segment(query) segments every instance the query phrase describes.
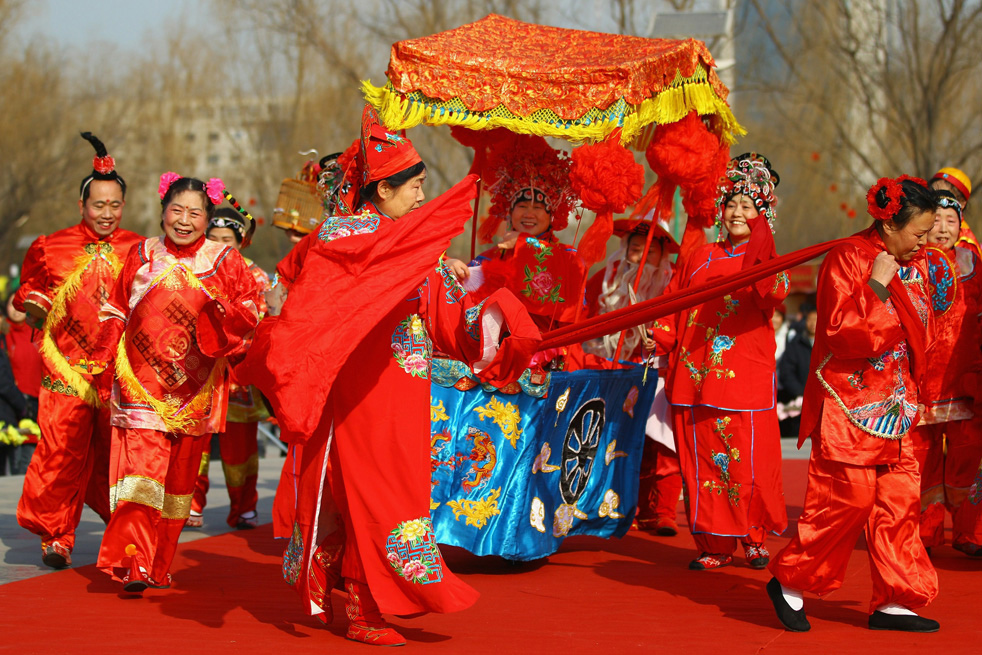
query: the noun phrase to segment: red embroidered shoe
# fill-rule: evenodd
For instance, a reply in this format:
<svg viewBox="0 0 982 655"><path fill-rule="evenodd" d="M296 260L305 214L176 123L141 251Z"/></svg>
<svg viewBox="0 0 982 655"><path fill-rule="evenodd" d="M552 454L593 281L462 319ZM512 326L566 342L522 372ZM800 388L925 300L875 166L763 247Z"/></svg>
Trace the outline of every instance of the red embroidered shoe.
<svg viewBox="0 0 982 655"><path fill-rule="evenodd" d="M702 553L699 558L689 563L689 570L711 570L721 568L732 563L733 559L731 555L706 553Z"/></svg>
<svg viewBox="0 0 982 655"><path fill-rule="evenodd" d="M764 569L769 562L769 551L761 544L744 544L745 554L748 565L754 569Z"/></svg>
<svg viewBox="0 0 982 655"><path fill-rule="evenodd" d="M381 646L401 646L406 644L405 638L383 620L380 612L366 584L346 581L348 596L346 606L346 610L350 623L345 638L367 644Z"/></svg>
<svg viewBox="0 0 982 655"><path fill-rule="evenodd" d="M148 577L145 570L136 563L135 558L131 558L131 563L129 571L122 579L123 587L123 592L140 594L150 585Z"/></svg>
<svg viewBox="0 0 982 655"><path fill-rule="evenodd" d="M42 543L42 561L45 565L55 569L62 569L71 565L71 554L69 550L61 545L57 540L48 544Z"/></svg>

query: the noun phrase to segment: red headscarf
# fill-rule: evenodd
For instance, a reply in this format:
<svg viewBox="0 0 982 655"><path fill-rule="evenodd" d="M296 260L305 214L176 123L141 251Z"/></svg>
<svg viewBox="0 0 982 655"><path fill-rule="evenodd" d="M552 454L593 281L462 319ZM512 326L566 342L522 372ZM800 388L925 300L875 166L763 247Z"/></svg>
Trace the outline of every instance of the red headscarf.
<svg viewBox="0 0 982 655"><path fill-rule="evenodd" d="M363 111L360 150L362 161L362 186L385 179L422 161L409 139L385 128L381 123L377 111L370 105L366 105Z"/></svg>

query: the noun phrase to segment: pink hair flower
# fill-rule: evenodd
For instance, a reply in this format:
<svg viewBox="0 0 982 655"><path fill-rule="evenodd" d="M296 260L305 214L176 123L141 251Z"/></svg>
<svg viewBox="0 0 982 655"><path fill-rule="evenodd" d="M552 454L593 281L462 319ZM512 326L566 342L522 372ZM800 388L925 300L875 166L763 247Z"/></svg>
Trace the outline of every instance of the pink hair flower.
<svg viewBox="0 0 982 655"><path fill-rule="evenodd" d="M161 175L158 190L160 198L163 199L171 185L177 180L181 178L180 174L170 171L172 172L167 172Z"/></svg>
<svg viewBox="0 0 982 655"><path fill-rule="evenodd" d="M207 195L214 205L218 205L222 203L224 199L223 193L225 189L224 183L218 178L210 178L205 186Z"/></svg>

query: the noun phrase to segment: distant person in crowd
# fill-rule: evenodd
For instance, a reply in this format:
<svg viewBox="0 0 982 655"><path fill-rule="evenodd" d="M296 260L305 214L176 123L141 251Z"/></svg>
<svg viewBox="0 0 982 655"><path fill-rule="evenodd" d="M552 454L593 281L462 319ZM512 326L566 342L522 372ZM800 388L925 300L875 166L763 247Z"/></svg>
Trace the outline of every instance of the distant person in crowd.
<svg viewBox="0 0 982 655"><path fill-rule="evenodd" d="M41 429L37 426L38 398L41 387L43 364L38 345L34 339L36 332L26 321L27 315L13 308L13 295L6 302L6 319L4 323L3 346L8 356L17 388L23 394L26 405L23 418L16 426L20 434L10 439L20 442L12 450L9 461L11 475L22 475L26 473L39 439ZM19 286L19 279L14 279L10 291L12 295Z"/></svg>
<svg viewBox="0 0 982 655"><path fill-rule="evenodd" d="M802 305L801 311L804 316L804 328L788 344L778 365L778 374L779 386L777 396L782 437L792 436L797 437L800 425L800 415L804 392L810 369L810 359L815 337L817 322L817 307L807 303Z"/></svg>
<svg viewBox="0 0 982 655"><path fill-rule="evenodd" d="M873 588L868 621L869 629L932 632L940 625L913 612L931 602L938 593L937 575L918 534L920 479L909 433L919 417L918 389L924 377L933 322L922 251L935 221L936 198L923 181L905 176L897 179L881 178L866 195L873 224L830 251L820 267L817 296L818 318L811 371L805 390L799 446L810 436L812 442L806 494L797 532L769 566L774 576L766 588L781 623L791 632L811 629L803 608L803 591L824 596L841 587L859 536L865 532Z"/></svg>
<svg viewBox="0 0 982 655"><path fill-rule="evenodd" d="M109 473L110 437L109 411L100 403L98 389L92 375L74 370L70 364L91 359L99 329L98 313L131 247L143 238L119 227L125 204L126 183L115 169L115 162L99 139L87 132L81 135L96 149L92 172L81 181L78 204L81 220L77 225L34 240L25 256L20 287L13 297L13 308L29 315L28 321L41 329L41 351L44 367L38 401L38 420L42 437L29 465L17 511L18 523L41 538L42 561L53 569L69 566L83 504L87 504L107 523L110 517Z"/></svg>
<svg viewBox="0 0 982 655"><path fill-rule="evenodd" d="M789 291L789 278L784 272L655 322L653 332L658 354L669 354L667 389L673 415L674 431L686 492L688 521L699 554L688 566L694 570L714 570L731 564L738 542L743 544L747 565L760 570L770 561L764 542L768 532L780 534L787 526L781 474L781 445L775 406L775 338L771 320L774 307L783 302ZM767 159L753 152L730 160L717 202L718 218L726 236L695 251L673 278L666 293L728 278L745 267L776 256L771 229L777 200L774 191L779 179Z"/></svg>

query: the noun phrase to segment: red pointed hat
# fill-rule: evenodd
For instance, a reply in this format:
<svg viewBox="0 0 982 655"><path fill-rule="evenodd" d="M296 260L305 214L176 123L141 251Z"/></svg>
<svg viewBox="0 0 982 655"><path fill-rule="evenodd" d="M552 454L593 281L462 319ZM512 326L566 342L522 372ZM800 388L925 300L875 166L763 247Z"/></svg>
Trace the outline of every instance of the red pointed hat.
<svg viewBox="0 0 982 655"><path fill-rule="evenodd" d="M385 179L418 163L422 160L409 139L387 129L381 122L377 111L370 105L366 105L363 112L360 150L363 164L362 173L362 186Z"/></svg>

